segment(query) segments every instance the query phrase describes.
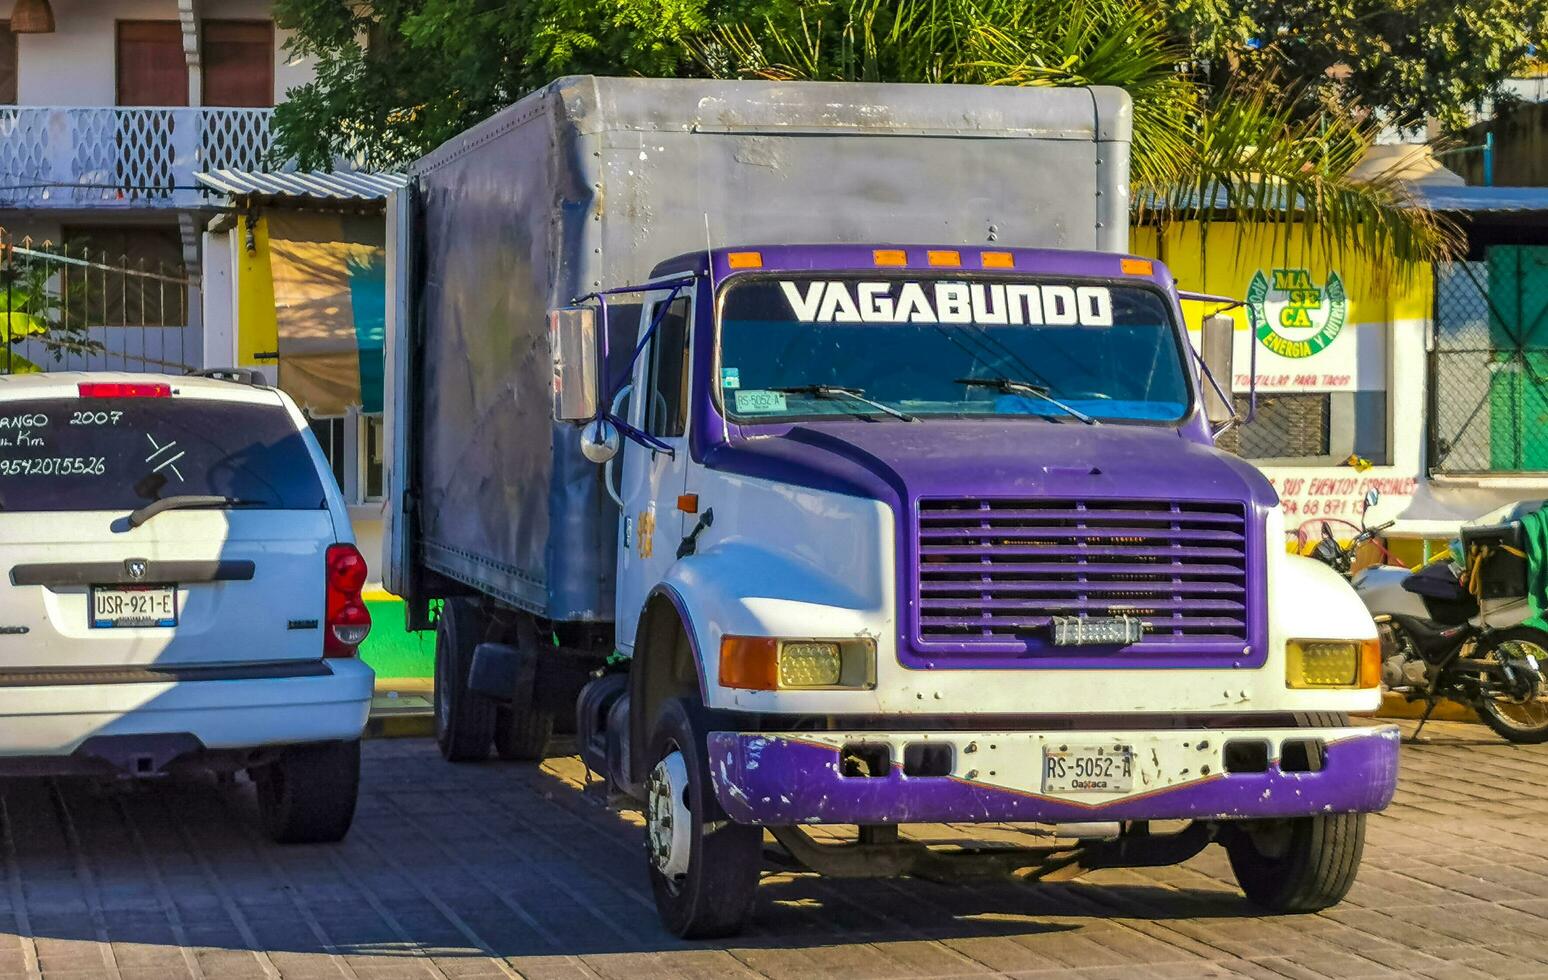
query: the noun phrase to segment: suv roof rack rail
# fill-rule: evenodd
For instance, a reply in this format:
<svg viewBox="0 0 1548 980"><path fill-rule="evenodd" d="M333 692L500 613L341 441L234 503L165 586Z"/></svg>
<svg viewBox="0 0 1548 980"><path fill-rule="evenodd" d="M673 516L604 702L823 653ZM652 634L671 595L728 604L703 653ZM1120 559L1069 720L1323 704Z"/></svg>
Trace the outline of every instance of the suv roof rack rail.
<svg viewBox="0 0 1548 980"><path fill-rule="evenodd" d="M188 372L188 376L205 378L253 386L267 387L267 381L259 371L251 368L223 367L215 368L196 369Z"/></svg>

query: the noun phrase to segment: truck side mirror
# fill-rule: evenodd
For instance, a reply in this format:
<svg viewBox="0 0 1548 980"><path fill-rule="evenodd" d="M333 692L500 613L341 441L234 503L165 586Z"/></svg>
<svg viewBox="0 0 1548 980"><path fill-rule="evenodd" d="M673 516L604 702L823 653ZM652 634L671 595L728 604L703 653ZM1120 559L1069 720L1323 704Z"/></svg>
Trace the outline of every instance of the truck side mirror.
<svg viewBox="0 0 1548 980"><path fill-rule="evenodd" d="M554 309L549 312L549 336L553 369L552 386L552 413L555 421L570 422L585 422L597 417L599 398L597 318L595 308L587 306L571 306Z"/></svg>
<svg viewBox="0 0 1548 980"><path fill-rule="evenodd" d="M1203 386L1204 408L1206 417L1212 424L1221 425L1235 421L1237 417L1235 406L1230 397L1234 376L1234 339L1235 325L1233 319L1225 314L1215 314L1203 318L1201 334L1201 358L1208 374L1214 379L1220 390L1205 377ZM1229 397L1221 398L1221 390Z"/></svg>

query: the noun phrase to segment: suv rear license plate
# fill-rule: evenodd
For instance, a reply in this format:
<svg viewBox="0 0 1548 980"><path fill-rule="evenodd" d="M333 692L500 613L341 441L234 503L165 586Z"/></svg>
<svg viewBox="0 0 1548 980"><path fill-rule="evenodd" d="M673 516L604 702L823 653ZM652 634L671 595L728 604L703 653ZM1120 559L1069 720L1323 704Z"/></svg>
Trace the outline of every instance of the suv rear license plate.
<svg viewBox="0 0 1548 980"><path fill-rule="evenodd" d="M1044 793L1123 793L1132 790L1133 778L1133 748L1128 745L1107 743L1100 745L1085 745L1071 744L1045 750Z"/></svg>
<svg viewBox="0 0 1548 980"><path fill-rule="evenodd" d="M96 628L161 627L173 627L177 625L176 586L166 585L131 588L92 587L91 591L91 627Z"/></svg>

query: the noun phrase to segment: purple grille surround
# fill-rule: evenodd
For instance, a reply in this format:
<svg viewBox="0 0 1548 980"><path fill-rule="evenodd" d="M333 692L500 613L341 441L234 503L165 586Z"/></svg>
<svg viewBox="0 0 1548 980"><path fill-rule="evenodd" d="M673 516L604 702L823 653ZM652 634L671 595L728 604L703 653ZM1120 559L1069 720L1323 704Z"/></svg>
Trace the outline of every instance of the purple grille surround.
<svg viewBox="0 0 1548 980"><path fill-rule="evenodd" d="M1229 819L1296 817L1336 812L1373 812L1385 808L1395 792L1399 751L1399 731L1390 725L1327 744L1323 769L1317 772L1284 772L1275 763L1264 773L1219 773L1163 790L1126 797L1104 804L1087 804L951 777L906 777L897 766L884 778L850 778L839 775L839 749L792 736L712 731L708 738L710 768L718 799L732 820L744 824L850 823L869 824L914 823L1074 822L1100 820Z"/></svg>
<svg viewBox="0 0 1548 980"><path fill-rule="evenodd" d="M1253 657L1256 620L1262 613L1253 551L1259 547L1242 501L1140 500L1126 498L962 497L917 499L909 559L916 591L908 619L915 656L930 659L930 666L958 666L958 657L994 654L1037 658L1041 665L1077 659L1080 666L1154 664L1176 656L1209 657L1241 667L1262 659ZM1051 646L1049 624L1053 616L1136 616L1147 625L1144 639L1132 645L1072 649Z"/></svg>

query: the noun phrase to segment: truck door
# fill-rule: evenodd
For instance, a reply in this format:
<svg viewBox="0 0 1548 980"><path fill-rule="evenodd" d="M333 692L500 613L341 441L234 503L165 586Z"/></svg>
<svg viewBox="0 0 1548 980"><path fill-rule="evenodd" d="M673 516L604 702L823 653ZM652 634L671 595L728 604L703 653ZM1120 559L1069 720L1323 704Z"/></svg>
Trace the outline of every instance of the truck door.
<svg viewBox="0 0 1548 980"><path fill-rule="evenodd" d="M627 421L672 448L671 454L625 440L619 494L624 509L619 523L618 572L616 587L616 635L620 648L632 650L635 631L645 598L674 562L683 534L684 515L677 508L677 498L685 490L690 382L689 356L693 301L685 292L673 296L666 291L645 295L640 330L647 330L664 303L666 310L653 336L635 364Z"/></svg>

